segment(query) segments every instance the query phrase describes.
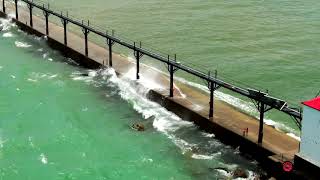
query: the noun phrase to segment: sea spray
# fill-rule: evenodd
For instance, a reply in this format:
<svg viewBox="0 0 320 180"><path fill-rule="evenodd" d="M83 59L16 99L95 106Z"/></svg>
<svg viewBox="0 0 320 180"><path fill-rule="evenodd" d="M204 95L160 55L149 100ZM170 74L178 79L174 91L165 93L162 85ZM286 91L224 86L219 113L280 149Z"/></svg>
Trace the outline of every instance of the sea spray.
<svg viewBox="0 0 320 180"><path fill-rule="evenodd" d="M90 84L97 85L105 84L110 87L120 89L116 92L121 96L121 98L129 102L135 110L141 114L146 119L153 118L153 127L164 134L180 149L182 154L188 158L211 161L219 159L228 154L232 154L240 157L237 153L233 153L235 150L230 147L224 145L215 139L214 138L214 134L210 134L200 131L193 123L183 120L157 103L150 101L147 97L148 91L156 86L143 86L147 83L140 83L143 82L149 82L153 79L148 79L149 75L142 76L140 80L136 80L132 78L132 69L120 77L118 77L113 69L109 68L96 71L91 70L84 72L77 71L71 74L71 78L78 81L80 80ZM232 170L236 168L239 165L223 163L225 164L222 164ZM201 139L201 143L200 141L194 139ZM155 88L161 88L160 86Z"/></svg>
<svg viewBox="0 0 320 180"><path fill-rule="evenodd" d="M236 97L229 94L224 93L220 91L215 91L215 96L217 99L227 103L228 104L240 110L253 116L258 119L258 114L256 109L253 103L246 101ZM264 120L265 124L269 125L282 132L286 132L287 134L288 135L300 141L299 132L296 130L280 122L271 119L265 118ZM189 81L183 78L179 77L175 77L176 80L182 83L190 86L207 93L210 93L207 87L203 85ZM135 76L136 69L132 69L125 75L132 80L132 77L136 77ZM154 67L144 64L143 65L163 75L167 74ZM150 80L146 85L151 88L159 86L158 84L153 81ZM175 85L174 84L175 89L177 89L183 98L186 98L186 95ZM129 56L128 58L127 58L129 62L135 63L135 59ZM197 106L193 107L197 110L199 110L203 109L203 107Z"/></svg>

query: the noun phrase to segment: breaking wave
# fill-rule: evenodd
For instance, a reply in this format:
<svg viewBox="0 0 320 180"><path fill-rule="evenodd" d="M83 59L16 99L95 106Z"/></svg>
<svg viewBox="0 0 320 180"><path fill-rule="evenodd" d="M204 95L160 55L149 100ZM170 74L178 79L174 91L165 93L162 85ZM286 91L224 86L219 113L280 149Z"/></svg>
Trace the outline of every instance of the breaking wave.
<svg viewBox="0 0 320 180"><path fill-rule="evenodd" d="M117 88L116 93L123 99L129 102L135 110L141 114L146 119L153 119L153 127L160 132L164 134L180 149L182 154L188 158L203 160L207 161L210 160L222 158L223 155L227 156L231 154L234 156L239 156L232 148L224 145L214 138L214 134L209 134L201 131L191 122L182 120L182 119L173 113L156 103L151 101L146 97L150 89L159 89L164 88L158 85L154 86L148 82L153 82L149 75L143 74L140 78L140 80L136 80L131 77L136 77L131 73L135 73L135 68L131 69L125 74L119 77L115 73L114 69L109 68L96 71L90 70L85 72L77 71L70 75L71 78L76 81L81 81L98 86L102 84L106 85L112 88ZM225 164L223 165L234 170L238 165L230 164Z"/></svg>
<svg viewBox="0 0 320 180"><path fill-rule="evenodd" d="M0 18L0 26L2 27L2 31L4 31L5 32L10 30L12 26L13 27L17 27L16 26L14 23L13 24L11 19L8 19Z"/></svg>

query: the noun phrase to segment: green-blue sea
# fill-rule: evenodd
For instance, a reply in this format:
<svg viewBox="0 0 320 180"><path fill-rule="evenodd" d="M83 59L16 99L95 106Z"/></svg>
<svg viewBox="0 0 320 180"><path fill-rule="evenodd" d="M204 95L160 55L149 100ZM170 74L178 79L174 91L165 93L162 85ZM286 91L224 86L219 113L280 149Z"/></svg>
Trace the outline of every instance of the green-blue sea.
<svg viewBox="0 0 320 180"><path fill-rule="evenodd" d="M81 68L72 60L64 57L47 46L45 40L22 32L7 19L0 19L3 29L0 33L0 179L148 179L209 179L230 178L231 174L223 169L233 170L239 167L245 169L252 179L254 174L261 171L257 162L239 155L238 150L222 144L213 135L203 132L191 123L184 121L155 103L149 101L144 97L149 88L136 87L136 83L126 77L118 78L112 69L103 69L95 71ZM273 0L265 1L252 0L230 1L200 1L188 0L182 1L148 0L144 1L106 0L48 0L51 8L69 12L69 15L87 20L103 29L114 29L117 36L142 42L142 46L151 47L163 53L176 54L179 61L205 71L218 70L218 77L244 87L253 87L263 90L268 90L270 94L286 100L294 106L299 106L300 102L314 97L320 89L319 69L320 63L318 58L320 42L320 1ZM282 130L299 135L299 130L290 118L276 111L267 114L266 122ZM217 95L221 99L237 106L242 110L257 115L250 101L222 89ZM199 88L203 88L203 82L186 74L178 72L179 79ZM146 132L136 132L129 127L136 122L145 124ZM115 46L117 52L131 57L133 53ZM146 58L143 62L155 66L161 66ZM76 33L81 33L79 29L69 27ZM101 45L103 40L92 38Z"/></svg>

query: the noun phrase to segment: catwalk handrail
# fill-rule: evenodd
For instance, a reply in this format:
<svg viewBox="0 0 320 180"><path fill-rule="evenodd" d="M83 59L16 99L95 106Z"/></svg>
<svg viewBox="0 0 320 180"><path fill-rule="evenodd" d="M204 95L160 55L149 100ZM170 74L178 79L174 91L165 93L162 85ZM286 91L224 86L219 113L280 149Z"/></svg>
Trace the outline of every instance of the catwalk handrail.
<svg viewBox="0 0 320 180"><path fill-rule="evenodd" d="M249 89L245 89L232 84L202 72L180 63L175 60L170 59L170 57L165 57L157 53L141 47L137 47L134 42L134 44L132 44L112 35L97 30L90 26L78 21L71 18L58 13L45 7L44 5L40 5L32 1L26 0L20 0L47 13L67 21L82 28L87 30L100 36L113 41L116 43L126 47L142 54L150 57L172 66L178 69L186 72L198 77L211 83L218 85L234 92L240 94L256 101L262 103L285 113L295 118L300 125L301 118L301 111L295 108L289 107L286 102L269 96L265 93L258 91L258 95L251 93ZM281 102L285 102L281 105L270 102L270 97L274 100L278 100Z"/></svg>

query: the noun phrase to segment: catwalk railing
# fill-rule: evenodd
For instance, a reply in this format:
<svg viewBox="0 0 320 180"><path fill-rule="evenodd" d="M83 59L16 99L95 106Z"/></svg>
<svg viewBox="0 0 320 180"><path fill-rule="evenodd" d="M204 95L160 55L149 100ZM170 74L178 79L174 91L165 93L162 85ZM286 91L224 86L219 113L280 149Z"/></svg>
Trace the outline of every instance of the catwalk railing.
<svg viewBox="0 0 320 180"><path fill-rule="evenodd" d="M27 4L30 16L30 26L33 27L33 16L32 12L33 8L37 8L42 11L45 18L46 26L46 35L49 36L49 16L52 15L60 18L64 29L64 45L67 46L67 24L71 23L81 28L84 35L85 51L85 55L88 56L89 49L88 48L88 35L90 32L100 36L100 37L106 39L109 52L108 63L111 68L112 66L112 47L114 44L118 44L134 51L134 55L136 59L136 78L139 79L140 63L140 59L145 55L161 62L167 65L170 76L170 90L169 97L173 97L174 93L173 80L174 82L174 73L178 70L186 72L206 81L210 92L210 99L209 118L212 118L214 113L214 93L218 88L222 87L231 91L249 98L254 102L260 114L260 121L258 143L262 143L263 133L263 125L264 113L272 109L276 109L292 117L299 128L301 128L301 110L296 108L290 107L286 101L270 96L265 92L249 88L239 87L218 78L216 72L213 77L210 72L206 73L188 66L180 63L176 60L176 56L173 58L169 56L165 57L159 53L150 50L141 46L141 43L130 42L117 37L112 33L102 32L88 23L85 25L83 21L79 21L71 18L67 15L63 15L62 13L58 13L52 10L47 6L27 0L19 0ZM18 4L18 0L14 0L15 8L16 20L19 20ZM2 0L3 4L3 12L6 13L5 0Z"/></svg>

